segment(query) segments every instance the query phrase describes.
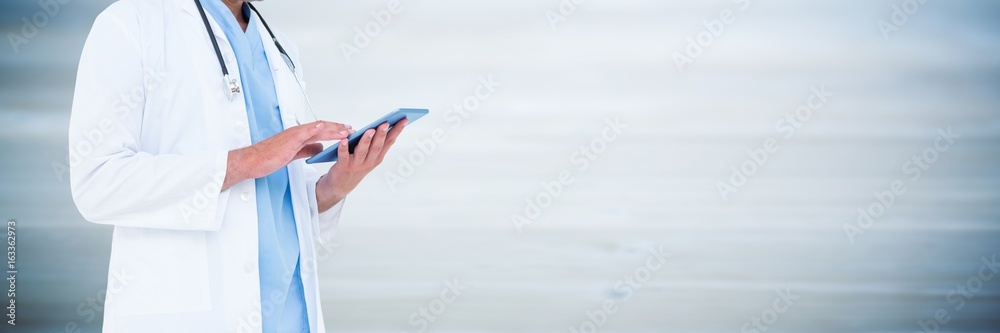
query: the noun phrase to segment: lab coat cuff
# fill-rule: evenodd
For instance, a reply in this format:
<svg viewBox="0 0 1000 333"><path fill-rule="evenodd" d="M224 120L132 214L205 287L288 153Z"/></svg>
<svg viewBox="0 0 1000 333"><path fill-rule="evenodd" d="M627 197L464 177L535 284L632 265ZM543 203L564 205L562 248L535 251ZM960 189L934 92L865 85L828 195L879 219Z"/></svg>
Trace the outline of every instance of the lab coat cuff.
<svg viewBox="0 0 1000 333"><path fill-rule="evenodd" d="M202 186L196 188L193 195L180 203L183 226L178 229L188 230L219 231L222 225L229 201L231 189L221 190L228 170L228 151L205 153L205 156L198 156L197 159L204 159L207 165L206 170L212 170L201 181Z"/></svg>
<svg viewBox="0 0 1000 333"><path fill-rule="evenodd" d="M225 217L231 192L231 187L224 190L221 190L225 180L228 170L229 151L223 151L217 153L215 157L215 167L214 172L215 176L212 180L221 188L216 199L217 201L214 206L216 210L214 223L208 227L214 232L220 230Z"/></svg>
<svg viewBox="0 0 1000 333"><path fill-rule="evenodd" d="M339 223L340 217L346 198L346 197L329 209L324 212L319 212L316 194L316 186L315 182L310 181L308 185L309 189L310 213L312 221L312 228L315 232L315 240L322 245L332 244L337 227Z"/></svg>

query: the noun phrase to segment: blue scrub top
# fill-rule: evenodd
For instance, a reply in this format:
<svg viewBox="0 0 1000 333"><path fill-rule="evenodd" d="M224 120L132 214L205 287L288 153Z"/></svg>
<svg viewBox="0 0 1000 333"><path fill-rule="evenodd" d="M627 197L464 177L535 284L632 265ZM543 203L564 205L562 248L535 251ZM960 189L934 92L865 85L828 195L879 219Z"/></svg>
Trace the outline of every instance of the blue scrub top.
<svg viewBox="0 0 1000 333"><path fill-rule="evenodd" d="M263 332L309 332L308 318L299 268L299 246L293 213L287 168L282 168L267 176L255 180L259 238L259 263L262 321ZM252 12L247 5L243 4L243 15L249 19L248 29L244 32L227 6L220 0L203 0L204 7L219 24L229 40L236 57L242 82L242 93L246 102L251 139L254 144L275 135L283 130L275 87L262 39Z"/></svg>

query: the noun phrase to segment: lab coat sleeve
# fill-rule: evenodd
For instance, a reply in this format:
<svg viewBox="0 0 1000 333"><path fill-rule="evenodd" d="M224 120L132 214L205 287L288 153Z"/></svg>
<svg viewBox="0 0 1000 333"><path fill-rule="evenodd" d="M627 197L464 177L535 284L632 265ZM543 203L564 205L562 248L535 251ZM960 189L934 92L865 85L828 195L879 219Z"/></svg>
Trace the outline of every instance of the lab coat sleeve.
<svg viewBox="0 0 1000 333"><path fill-rule="evenodd" d="M310 204L310 213L312 218L313 230L315 230L315 240L321 244L325 245L333 243L334 236L337 228L346 198L343 199L328 210L324 212L319 212L316 196L316 184L320 177L325 174L319 171L311 165L305 165L305 171Z"/></svg>
<svg viewBox="0 0 1000 333"><path fill-rule="evenodd" d="M228 151L194 151L182 154L152 153L141 150L139 141L146 91L155 87L150 81L150 69L144 68L138 18L134 8L124 2L117 2L98 16L83 49L78 72L69 130L70 176L73 199L84 218L95 223L119 226L182 230L216 230L220 228L228 191L219 192L226 173Z"/></svg>

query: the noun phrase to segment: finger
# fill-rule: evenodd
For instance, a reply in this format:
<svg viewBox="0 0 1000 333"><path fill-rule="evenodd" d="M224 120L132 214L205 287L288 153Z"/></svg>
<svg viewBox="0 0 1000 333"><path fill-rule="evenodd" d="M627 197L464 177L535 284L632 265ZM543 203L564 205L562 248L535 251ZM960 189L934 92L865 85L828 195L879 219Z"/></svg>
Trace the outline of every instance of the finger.
<svg viewBox="0 0 1000 333"><path fill-rule="evenodd" d="M338 144L338 163L350 163L351 159L351 156L348 149L348 139L342 139ZM345 164L348 165L350 164Z"/></svg>
<svg viewBox="0 0 1000 333"><path fill-rule="evenodd" d="M385 141L379 155L376 160L376 164L381 164L385 156L395 142L397 137L401 134L408 122L408 119L404 119L399 122L390 130L386 136Z"/></svg>
<svg viewBox="0 0 1000 333"><path fill-rule="evenodd" d="M297 126L289 130L293 130L295 140L301 145L308 143L310 139L318 134L325 128L326 124L322 122L315 122Z"/></svg>
<svg viewBox="0 0 1000 333"><path fill-rule="evenodd" d="M366 164L370 165L375 164L381 155L385 141L388 130L389 125L388 123L384 123L377 127L376 133L373 139L366 158Z"/></svg>
<svg viewBox="0 0 1000 333"><path fill-rule="evenodd" d="M298 153L297 153L293 159L299 159L313 156L323 151L323 145L319 143L306 144Z"/></svg>
<svg viewBox="0 0 1000 333"><path fill-rule="evenodd" d="M351 134L349 126L343 124L331 122L320 121L324 126L321 131L304 142L309 143L320 141L324 141L339 140L347 137Z"/></svg>
<svg viewBox="0 0 1000 333"><path fill-rule="evenodd" d="M333 127L339 130L348 130L352 128L352 126L345 124L335 122L319 120L320 121L315 121L307 124L299 125L304 127L319 124L324 124L324 126Z"/></svg>
<svg viewBox="0 0 1000 333"><path fill-rule="evenodd" d="M404 129L408 123L408 119L403 119L395 125L393 127L389 132L386 138L386 142L385 146L387 147L382 150L386 150L393 145L396 139Z"/></svg>
<svg viewBox="0 0 1000 333"><path fill-rule="evenodd" d="M352 166L358 166L365 161L367 156L370 145L375 133L375 129L369 129L363 134L359 144L355 147L354 151L353 162Z"/></svg>
<svg viewBox="0 0 1000 333"><path fill-rule="evenodd" d="M333 122L324 121L322 122L326 124L326 128L335 128L338 132L341 131L349 132L353 131L352 126L345 124Z"/></svg>

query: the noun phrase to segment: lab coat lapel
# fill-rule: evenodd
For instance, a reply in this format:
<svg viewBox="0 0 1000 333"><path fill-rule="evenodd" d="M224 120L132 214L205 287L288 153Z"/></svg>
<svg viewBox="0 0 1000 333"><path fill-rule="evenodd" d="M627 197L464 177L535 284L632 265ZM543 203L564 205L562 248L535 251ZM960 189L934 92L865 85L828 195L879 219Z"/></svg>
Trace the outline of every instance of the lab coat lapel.
<svg viewBox="0 0 1000 333"><path fill-rule="evenodd" d="M288 164L289 183L290 183L296 227L300 248L300 275L302 279L309 323L314 331L320 329L318 316L322 316L317 278L316 265L314 254L312 219L309 211L308 196L306 192L304 169L312 167L304 164L301 159ZM295 77L258 16L254 14L254 19L258 29L272 73L279 105L279 112L285 129L298 125L295 110L306 111L305 91L300 91L300 87Z"/></svg>
<svg viewBox="0 0 1000 333"><path fill-rule="evenodd" d="M276 93L279 105L279 112L285 129L292 127L297 125L296 111L304 111L307 106L304 100L304 92L300 92L297 81L263 24L257 15L252 16L258 28L257 30L261 37L269 65L272 71L272 75L275 85Z"/></svg>

